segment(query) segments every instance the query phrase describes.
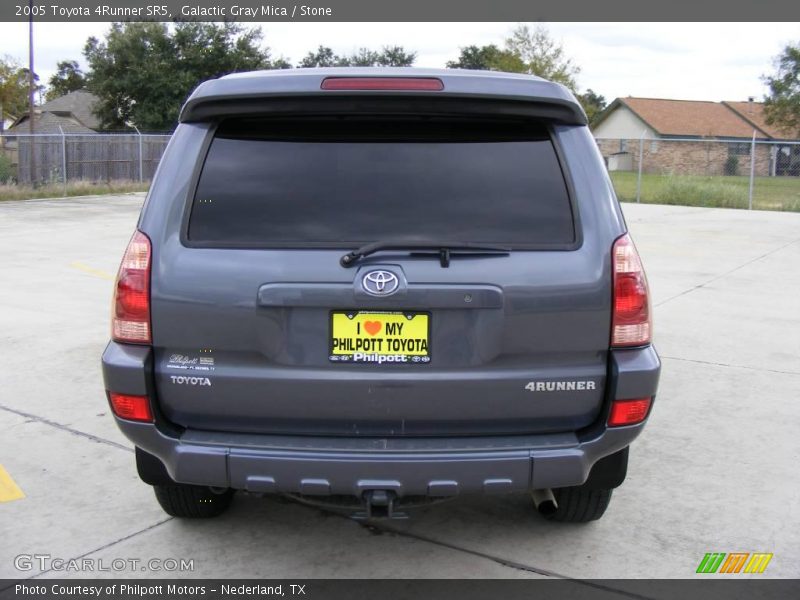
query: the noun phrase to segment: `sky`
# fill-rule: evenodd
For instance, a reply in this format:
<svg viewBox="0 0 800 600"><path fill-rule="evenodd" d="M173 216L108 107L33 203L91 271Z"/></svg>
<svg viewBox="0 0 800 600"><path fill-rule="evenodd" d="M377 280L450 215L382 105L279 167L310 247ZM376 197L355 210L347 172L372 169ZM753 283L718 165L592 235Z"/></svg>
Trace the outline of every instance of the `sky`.
<svg viewBox="0 0 800 600"><path fill-rule="evenodd" d="M762 99L767 90L760 77L774 71L774 59L786 44L800 44L800 23L545 23L551 35L563 45L566 53L582 69L577 79L581 93L590 87L610 101L617 97L631 96L716 101ZM516 23L272 23L259 24L264 34L263 44L271 49L273 56L283 56L295 65L309 51L320 45L330 46L336 53L349 53L361 47L379 48L384 45L401 45L418 53L416 67L441 67L458 56L460 46L495 43L499 46ZM35 28L36 71L44 82L54 73L58 60L76 59L86 68L81 52L86 39L91 35L102 38L109 25L102 23L36 23ZM0 26L0 56L9 55L27 65L28 43L27 24L2 22Z"/></svg>

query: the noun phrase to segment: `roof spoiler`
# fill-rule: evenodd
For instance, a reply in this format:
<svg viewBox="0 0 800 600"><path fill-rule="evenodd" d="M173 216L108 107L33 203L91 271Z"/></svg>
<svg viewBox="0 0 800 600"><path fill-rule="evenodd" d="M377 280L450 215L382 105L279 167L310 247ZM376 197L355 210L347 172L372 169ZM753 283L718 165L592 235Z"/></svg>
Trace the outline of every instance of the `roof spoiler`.
<svg viewBox="0 0 800 600"><path fill-rule="evenodd" d="M482 96L475 94L456 95L439 92L388 94L361 93L353 94L323 92L291 95L254 94L250 95L234 94L205 95L190 98L183 107L179 118L180 122L214 121L230 117L285 116L310 114L323 115L385 115L424 114L434 116L472 116L533 119L568 125L587 125L587 118L580 105L573 101L561 98L526 96L522 97L496 96Z"/></svg>

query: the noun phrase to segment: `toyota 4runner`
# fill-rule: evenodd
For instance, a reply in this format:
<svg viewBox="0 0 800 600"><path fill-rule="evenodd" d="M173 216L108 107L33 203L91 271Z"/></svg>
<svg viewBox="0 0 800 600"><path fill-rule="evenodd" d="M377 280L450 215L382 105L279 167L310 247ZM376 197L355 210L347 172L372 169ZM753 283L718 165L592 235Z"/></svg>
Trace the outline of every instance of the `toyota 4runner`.
<svg viewBox="0 0 800 600"><path fill-rule="evenodd" d="M580 104L563 86L530 76L451 70L387 69L303 69L235 74L201 84L189 98L161 162L118 272L113 308L112 339L102 357L105 387L117 424L135 446L138 471L169 515L206 518L223 512L236 491L290 494L300 499L353 504L363 517L396 516L403 505L473 493L530 493L541 514L561 522L599 519L626 473L629 446L644 427L655 397L661 363L651 343L651 312L645 275Z"/></svg>

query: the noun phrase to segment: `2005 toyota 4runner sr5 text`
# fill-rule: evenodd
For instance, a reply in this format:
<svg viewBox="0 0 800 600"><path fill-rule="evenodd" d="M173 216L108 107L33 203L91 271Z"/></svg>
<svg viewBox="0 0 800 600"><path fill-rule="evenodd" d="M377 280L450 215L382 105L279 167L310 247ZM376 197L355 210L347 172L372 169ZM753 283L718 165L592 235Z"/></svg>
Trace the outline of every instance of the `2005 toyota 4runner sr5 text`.
<svg viewBox="0 0 800 600"><path fill-rule="evenodd" d="M584 114L574 97L562 86L530 76L451 70L387 69L305 69L294 71L241 73L202 83L189 98L151 187L118 274L112 317L112 339L102 357L105 387L117 424L135 446L138 471L169 515L210 518L227 508L236 490L283 494L346 506L367 517L396 516L405 505L473 493L531 493L540 513L554 520L580 522L599 518L626 474L629 446L645 426L656 392L661 363L651 343L651 314L645 275Z"/></svg>

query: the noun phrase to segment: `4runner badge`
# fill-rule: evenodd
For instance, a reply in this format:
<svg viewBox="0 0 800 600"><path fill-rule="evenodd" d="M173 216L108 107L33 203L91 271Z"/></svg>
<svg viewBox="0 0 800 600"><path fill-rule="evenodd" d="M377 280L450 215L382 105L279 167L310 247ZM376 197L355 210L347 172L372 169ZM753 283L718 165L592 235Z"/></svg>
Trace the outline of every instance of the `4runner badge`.
<svg viewBox="0 0 800 600"><path fill-rule="evenodd" d="M575 391L596 390L596 382L588 380L584 381L532 381L525 385L525 389L532 392L559 391Z"/></svg>
<svg viewBox="0 0 800 600"><path fill-rule="evenodd" d="M177 376L172 375L171 378L173 384L178 384L200 386L212 386L210 379L205 377L199 377Z"/></svg>

